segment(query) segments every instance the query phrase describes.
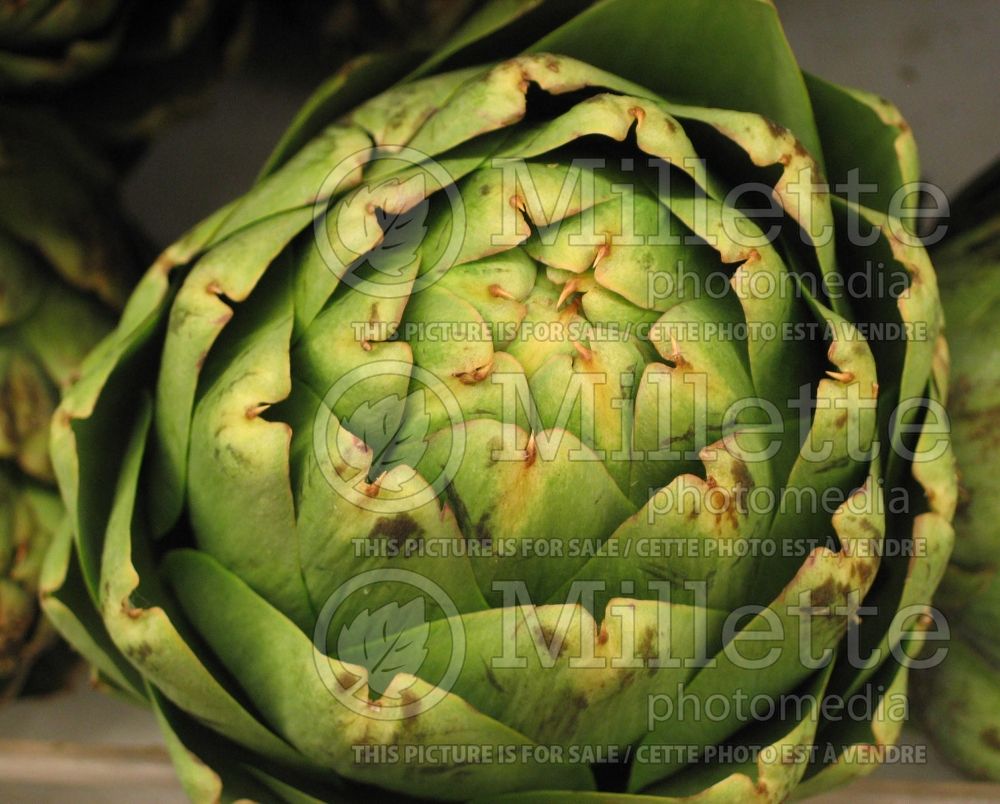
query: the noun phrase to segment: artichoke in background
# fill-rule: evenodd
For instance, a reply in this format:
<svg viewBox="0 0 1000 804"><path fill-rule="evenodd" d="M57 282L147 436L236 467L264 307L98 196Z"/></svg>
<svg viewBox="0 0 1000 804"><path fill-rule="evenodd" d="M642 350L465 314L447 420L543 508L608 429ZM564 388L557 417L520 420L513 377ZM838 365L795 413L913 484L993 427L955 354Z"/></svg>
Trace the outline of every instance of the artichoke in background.
<svg viewBox="0 0 1000 804"><path fill-rule="evenodd" d="M0 95L10 101L42 104L57 109L85 135L104 147L129 157L169 119L199 106L209 84L242 49L247 29L247 3L240 0L164 0L155 3L136 0L28 0L4 4L0 10Z"/></svg>
<svg viewBox="0 0 1000 804"><path fill-rule="evenodd" d="M952 561L942 581L938 604L948 618L952 638L945 660L928 672L916 674L920 718L927 731L954 764L974 777L1000 779L1000 653L996 638L1000 630L1000 497L996 492L997 450L1000 440L1000 173L999 161L961 193L952 207L947 237L934 254L940 268L941 290L951 351L951 388L949 396L954 449L960 472L960 497L955 519L956 541Z"/></svg>
<svg viewBox="0 0 1000 804"><path fill-rule="evenodd" d="M311 89L350 59L374 51L399 53L410 49L425 52L432 50L465 20L480 3L475 0L263 0L256 7L253 47L254 57L247 71L259 82L272 82L277 78L286 86Z"/></svg>
<svg viewBox="0 0 1000 804"><path fill-rule="evenodd" d="M338 52L358 53L391 46L397 48L406 44L427 49L447 34L477 4L470 0L371 0L365 3L354 0L295 0L277 4L286 15L290 14L303 31L332 47L333 55Z"/></svg>
<svg viewBox="0 0 1000 804"><path fill-rule="evenodd" d="M897 195L918 173L912 133L888 102L802 73L771 4L754 0L629 0L488 3L422 65L399 53L357 60L327 82L294 121L255 186L165 251L136 288L115 331L97 348L53 419L52 458L72 524L58 533L43 570L43 605L56 626L118 687L153 706L185 788L194 800L348 801L387 793L437 800L622 801L641 796L772 801L817 791L872 770L904 718L907 662L922 642L924 617L951 550L956 481L943 413L945 355L935 274L924 250L895 216ZM850 180L877 187L862 198L827 190Z"/></svg>
<svg viewBox="0 0 1000 804"><path fill-rule="evenodd" d="M115 204L115 195L108 169L93 160L52 117L0 110L0 301L0 661L0 694L6 697L17 692L35 660L51 645L55 632L40 619L37 596L43 553L64 517L48 453L49 423L62 391L71 384L86 353L113 328L116 313L134 282L140 257Z"/></svg>

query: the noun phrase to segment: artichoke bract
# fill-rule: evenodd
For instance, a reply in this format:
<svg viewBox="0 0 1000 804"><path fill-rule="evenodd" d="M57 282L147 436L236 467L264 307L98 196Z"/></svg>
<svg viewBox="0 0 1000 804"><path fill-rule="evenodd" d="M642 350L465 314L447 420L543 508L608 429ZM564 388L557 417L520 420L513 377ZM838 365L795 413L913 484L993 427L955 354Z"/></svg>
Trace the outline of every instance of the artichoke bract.
<svg viewBox="0 0 1000 804"><path fill-rule="evenodd" d="M165 251L140 282L114 332L98 347L53 419L52 458L72 522L47 555L42 596L50 618L121 689L153 705L184 786L194 800L354 800L383 793L437 800L630 800L630 796L769 801L814 792L872 770L894 742L905 714L908 664L929 632L928 606L951 549L956 486L943 400L945 347L934 270L905 220L918 170L911 130L887 101L804 74L794 60L772 5L756 0L487 3L422 64L400 54L358 59L327 82L298 116L252 188Z"/></svg>
<svg viewBox="0 0 1000 804"><path fill-rule="evenodd" d="M64 517L48 452L49 423L62 391L71 384L87 352L113 329L116 314L134 280L139 255L116 209L113 186L107 171L49 116L15 114L7 110L0 112L0 299L0 657L0 680L4 697L17 691L35 660L53 640L54 631L39 619L37 596L43 553Z"/></svg>
<svg viewBox="0 0 1000 804"><path fill-rule="evenodd" d="M246 4L235 0L173 0L151 3L134 0L29 0L4 4L0 11L0 93L9 101L41 103L57 108L85 134L103 146L128 155L154 134L164 121L199 104L207 86L241 47Z"/></svg>
<svg viewBox="0 0 1000 804"><path fill-rule="evenodd" d="M1000 369L997 358L1000 350L1000 325L996 312L1000 299L1000 161L967 187L952 205L947 237L934 252L941 269L941 292L951 347L949 404L955 453L960 473L955 550L941 586L938 604L947 616L952 639L946 659L918 676L918 713L927 732L957 766L976 777L1000 779L1000 652L995 644L1000 622L1000 541L997 529L1000 506L995 491L996 479L997 399L1000 392Z"/></svg>

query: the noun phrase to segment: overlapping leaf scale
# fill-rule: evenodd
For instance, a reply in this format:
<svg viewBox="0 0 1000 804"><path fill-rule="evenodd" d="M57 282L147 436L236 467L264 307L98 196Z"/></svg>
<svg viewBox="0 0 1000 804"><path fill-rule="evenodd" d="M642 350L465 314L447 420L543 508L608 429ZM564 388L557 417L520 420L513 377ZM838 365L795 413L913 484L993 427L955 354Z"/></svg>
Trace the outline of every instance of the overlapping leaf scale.
<svg viewBox="0 0 1000 804"><path fill-rule="evenodd" d="M906 689L907 668L900 657L918 655L925 620L919 615L938 585L954 540L951 524L956 498L955 465L937 403L944 404L947 390L946 347L940 335L942 322L935 277L924 249L912 237L911 209L917 203L913 185L920 175L912 133L897 109L884 99L860 91L838 87L807 74L806 81L814 106L834 195L834 213L841 280L870 278L865 291L850 294L855 317L861 326L875 324L870 342L879 378L877 444L887 496L887 536L892 542L879 567L879 585L864 602L869 614L855 624L860 665L842 656L829 692L842 698L863 693L878 701L880 709L870 726L822 723L818 739L842 751L836 764L813 763L802 791L809 795L873 770L870 753L895 741L902 723L900 703ZM878 335L878 324L902 326L903 336ZM919 438L913 440L914 422L922 422ZM899 494L905 494L906 510L900 513ZM854 238L845 236L853 224Z"/></svg>

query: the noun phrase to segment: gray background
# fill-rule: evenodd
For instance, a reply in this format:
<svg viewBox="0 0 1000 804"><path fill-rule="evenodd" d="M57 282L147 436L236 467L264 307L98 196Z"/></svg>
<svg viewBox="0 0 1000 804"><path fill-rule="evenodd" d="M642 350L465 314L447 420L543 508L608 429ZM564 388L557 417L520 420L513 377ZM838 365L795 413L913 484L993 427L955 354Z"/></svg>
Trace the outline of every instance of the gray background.
<svg viewBox="0 0 1000 804"><path fill-rule="evenodd" d="M824 77L886 95L900 106L918 137L925 177L952 192L1000 153L1000 46L1000 0L777 0L792 46L804 67ZM125 199L137 218L156 239L165 244L250 185L257 170L309 90L263 76L259 67L252 78L246 74L227 80L208 115L177 125L161 140L128 182ZM0 711L0 734L5 739L40 739L110 744L130 749L160 742L149 713L95 693L81 682L74 692L41 701L18 702ZM22 780L0 783L0 799L11 802L71 800L75 802L169 802L184 801L168 771L148 771L146 786L137 789L127 774L145 767L145 754L84 787L69 788L56 783L57 767L73 769L73 761L38 765L0 753L0 778ZM888 767L877 772L883 778L949 779L955 775L934 759L928 766ZM837 794L830 799L858 802L870 799L858 790ZM881 801L906 800L908 796L882 794ZM923 742L922 736L910 732L908 741ZM748 43L746 58L754 58L752 43Z"/></svg>
<svg viewBox="0 0 1000 804"><path fill-rule="evenodd" d="M1000 0L775 0L793 48L802 67L827 79L884 95L898 105L915 132L925 178L950 192L958 188L1000 153Z"/></svg>

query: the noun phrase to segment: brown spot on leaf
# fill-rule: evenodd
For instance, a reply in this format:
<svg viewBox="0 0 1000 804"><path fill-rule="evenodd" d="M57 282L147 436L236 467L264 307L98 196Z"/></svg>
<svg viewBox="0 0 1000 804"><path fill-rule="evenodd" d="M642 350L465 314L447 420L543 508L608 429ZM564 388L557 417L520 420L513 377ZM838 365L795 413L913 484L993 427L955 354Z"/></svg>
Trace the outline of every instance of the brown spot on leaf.
<svg viewBox="0 0 1000 804"><path fill-rule="evenodd" d="M475 525L474 539L483 545L488 545L492 544L491 512L487 512Z"/></svg>
<svg viewBox="0 0 1000 804"><path fill-rule="evenodd" d="M766 119L767 126L772 135L776 138L782 138L787 134L788 130L786 127L770 119Z"/></svg>
<svg viewBox="0 0 1000 804"><path fill-rule="evenodd" d="M714 488L709 493L709 505L718 512L728 508L727 496L722 489Z"/></svg>
<svg viewBox="0 0 1000 804"><path fill-rule="evenodd" d="M811 590L810 605L814 607L825 608L833 606L838 599L838 592L837 585L833 578L828 578L818 586Z"/></svg>
<svg viewBox="0 0 1000 804"><path fill-rule="evenodd" d="M555 659L563 655L567 647L567 642L565 638L557 639L558 635L551 625L545 624L539 624L540 637L544 640L544 645L553 659Z"/></svg>
<svg viewBox="0 0 1000 804"><path fill-rule="evenodd" d="M154 652L152 647L146 640L134 645L128 645L126 649L126 653L130 658L139 663L144 663Z"/></svg>
<svg viewBox="0 0 1000 804"><path fill-rule="evenodd" d="M755 486L754 481L745 462L741 460L737 460L733 462L732 471L736 485L751 491Z"/></svg>
<svg viewBox="0 0 1000 804"><path fill-rule="evenodd" d="M387 542L395 548L400 548L411 538L421 539L424 532L422 527L409 514L404 513L389 517L379 517L369 534L369 540L379 540Z"/></svg>
<svg viewBox="0 0 1000 804"><path fill-rule="evenodd" d="M983 729L980 733L980 738L983 743L984 744L993 750L1000 752L1000 731L994 726Z"/></svg>
<svg viewBox="0 0 1000 804"><path fill-rule="evenodd" d="M854 572L858 578L860 589L866 589L869 587L869 582L876 568L876 563L867 560L853 562L852 566Z"/></svg>
<svg viewBox="0 0 1000 804"><path fill-rule="evenodd" d="M487 659L484 663L486 678L489 684L500 693L505 695L507 691L494 672L489 661Z"/></svg>
<svg viewBox="0 0 1000 804"><path fill-rule="evenodd" d="M656 627L646 627L643 632L637 646L637 656L644 658L652 658L657 655L656 648L657 637L658 633Z"/></svg>

